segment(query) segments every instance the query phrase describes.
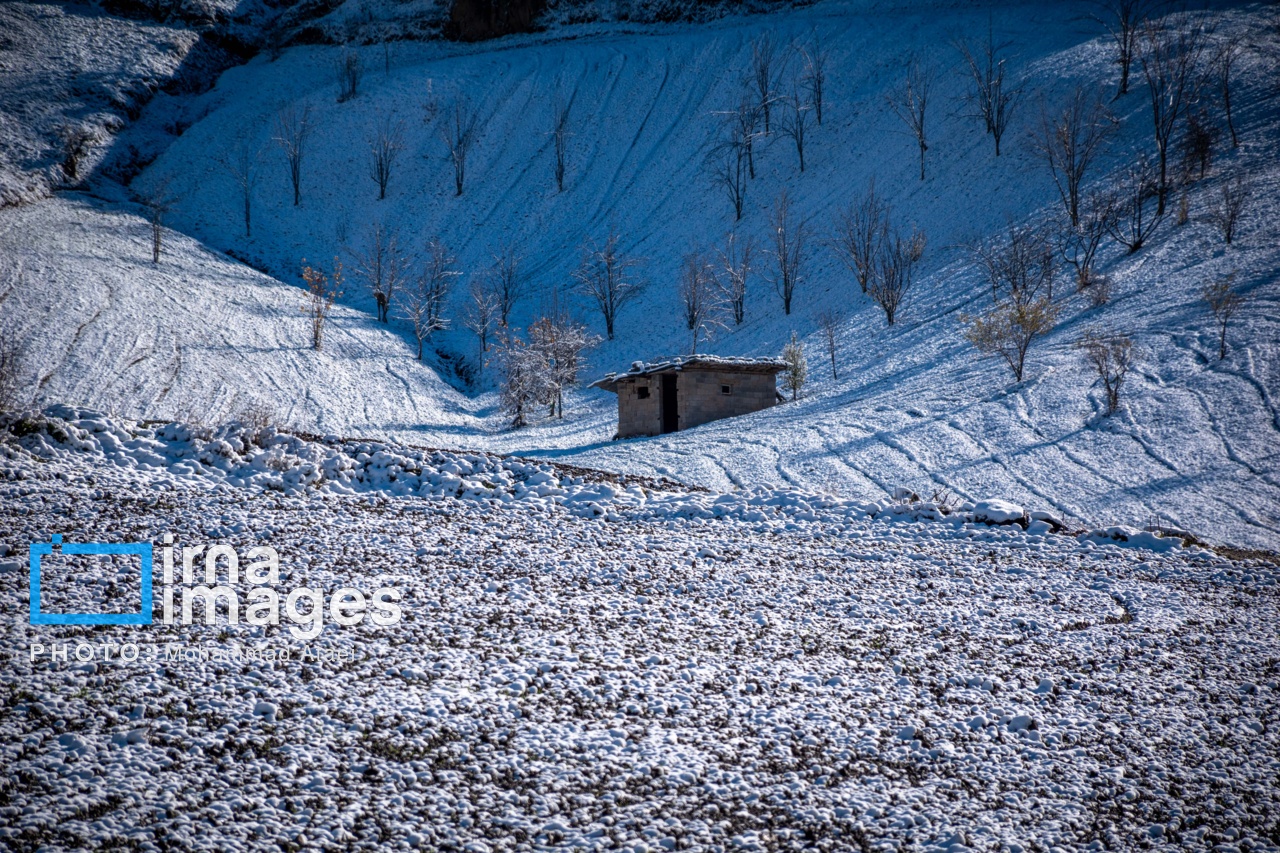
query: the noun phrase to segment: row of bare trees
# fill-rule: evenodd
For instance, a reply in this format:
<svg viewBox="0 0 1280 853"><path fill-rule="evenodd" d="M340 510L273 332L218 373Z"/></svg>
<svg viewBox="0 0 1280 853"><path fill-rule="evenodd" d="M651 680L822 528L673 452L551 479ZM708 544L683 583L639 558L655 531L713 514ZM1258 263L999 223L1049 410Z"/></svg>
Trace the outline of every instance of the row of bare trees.
<svg viewBox="0 0 1280 853"><path fill-rule="evenodd" d="M423 105L427 122L438 122L437 130L453 169L455 196L461 196L465 190L468 160L480 133L480 115L465 95L460 95L443 111L432 97ZM292 188L294 206L301 206L303 170L308 152L308 144L316 125L309 105L286 104L274 116L272 140L284 155ZM247 133L241 133L217 158L217 162L235 181L241 203L246 236L251 236L252 200L260 177L264 149ZM368 174L377 186L380 200L385 199L390 182L405 144L405 125L390 114L377 121L368 138ZM554 176L558 192L564 189L570 133L569 102L558 98L555 107L551 134L554 141ZM341 74L354 74L350 97L354 97L354 87L359 81L359 65L353 54L346 52L337 64Z"/></svg>
<svg viewBox="0 0 1280 853"><path fill-rule="evenodd" d="M718 112L720 124L706 161L713 183L724 191L734 210L735 220L742 219L749 180L756 178L756 155L761 143L779 136L790 140L795 147L800 173L806 169L806 144L813 126L822 124L827 72L828 52L815 29L808 43L782 48L767 31L753 42L750 66L741 83L736 103L729 109ZM800 67L788 85L783 82L793 57L799 57Z"/></svg>
<svg viewBox="0 0 1280 853"><path fill-rule="evenodd" d="M893 223L891 205L877 193L873 179L865 192L855 199L837 216L831 245L859 284L861 291L883 310L888 325L892 325L910 297L917 265L923 256L926 240L924 233L913 227L908 231Z"/></svg>

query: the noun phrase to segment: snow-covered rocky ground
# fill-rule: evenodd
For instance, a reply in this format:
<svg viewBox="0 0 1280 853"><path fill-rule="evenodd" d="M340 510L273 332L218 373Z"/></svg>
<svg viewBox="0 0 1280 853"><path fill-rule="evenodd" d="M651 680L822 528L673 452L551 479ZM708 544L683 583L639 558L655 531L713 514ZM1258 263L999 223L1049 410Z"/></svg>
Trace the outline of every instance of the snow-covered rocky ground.
<svg viewBox="0 0 1280 853"><path fill-rule="evenodd" d="M0 705L0 844L10 849L118 846L141 849L698 849L959 850L1280 849L1278 565L1153 541L1161 550L1064 533L973 523L969 514L859 506L795 490L719 496L653 480L622 481L539 462L242 429L147 425L66 409L13 427L0 460L0 593L6 673ZM278 627L34 627L27 624L26 546L53 531L69 542L130 541L271 545L281 553L281 589L394 586L403 593L404 620L393 626L327 624L317 639L299 643ZM140 644L139 660L56 661L28 654L31 643ZM128 573L49 590L89 612L123 595ZM292 660L264 659L287 648Z"/></svg>
<svg viewBox="0 0 1280 853"><path fill-rule="evenodd" d="M1001 363L977 357L961 334L957 316L987 304L963 245L1055 212L1054 186L1028 140L1042 99L1052 106L1079 82L1112 92L1117 78L1101 28L1072 4L1013 4L993 19L1025 91L1001 158L955 100L964 90L949 40L986 31L988 7L921 0L894 4L828 0L811 7L702 25L580 24L482 45L402 42L360 48L365 74L357 98L336 104L332 47L300 46L229 71L208 94L157 100L114 146L164 151L133 188L164 188L178 199L161 264L149 264L147 223L105 179L88 181L97 196L73 194L0 214L0 326L28 348L27 385L35 402L84 405L129 416L219 423L253 409L285 425L320 433L387 437L434 446L515 452L629 473L666 476L718 489L789 484L858 501L886 501L898 487L971 501L992 495L1046 508L1079 526L1154 524L1188 529L1211 541L1280 549L1280 293L1275 34L1268 9L1251 4L1214 7L1215 39L1237 32L1244 38L1234 98L1241 148L1219 148L1209 177L1189 188L1190 222L1178 227L1171 217L1139 254L1104 248L1101 270L1113 281L1113 301L1100 309L1076 293L1065 297L1059 328L1032 349L1026 382L1014 385ZM793 50L819 33L830 51L824 125L812 128L803 175L787 140L776 136L762 148L739 233L765 238L769 206L784 187L813 228L807 274L791 316L783 316L763 258L751 283L747 321L709 345L722 355L776 355L794 328L806 340L812 379L805 399L764 413L655 439L614 442L614 397L598 390L572 394L568 419L509 432L488 378L464 393L453 366L476 359L474 340L459 326L438 336L427 366L416 364L404 324L371 322L372 301L352 275L322 353L309 352L295 284L302 258L323 265L359 246L371 221L398 227L414 251L438 235L472 274L508 241L525 252L530 294L517 310L517 322L530 320L548 290L567 284L583 241L616 226L651 284L620 317L618 338L593 352L585 379L687 348L673 289L683 254L718 245L733 224L728 204L708 180L702 159L721 110L733 103L755 38L768 30L785 49L788 82L800 69ZM825 242L833 215L873 176L900 215L928 232L929 247L914 298L895 328L861 295ZM918 179L912 146L883 100L909 52L931 52L940 71L926 182ZM1100 418L1100 396L1072 343L1095 325L1130 334L1142 355L1114 418ZM457 199L436 119L459 93L481 107L483 129L469 160L466 193ZM300 208L294 208L270 118L285 101L312 108L313 124ZM1092 178L1099 185L1151 142L1146 94L1139 80L1131 94L1111 103L1121 130ZM241 132L263 146L252 239L243 236L233 178L216 160ZM1212 317L1198 298L1203 285L1229 274L1249 301L1230 331L1228 358L1216 360ZM367 135L386 116L404 123L405 145L384 202L367 174ZM1230 248L1203 218L1227 179L1248 173L1254 199ZM554 192L546 114L557 90L574 103L566 192ZM836 380L826 369L814 317L827 307L843 309ZM160 124L187 128L180 137L159 132Z"/></svg>

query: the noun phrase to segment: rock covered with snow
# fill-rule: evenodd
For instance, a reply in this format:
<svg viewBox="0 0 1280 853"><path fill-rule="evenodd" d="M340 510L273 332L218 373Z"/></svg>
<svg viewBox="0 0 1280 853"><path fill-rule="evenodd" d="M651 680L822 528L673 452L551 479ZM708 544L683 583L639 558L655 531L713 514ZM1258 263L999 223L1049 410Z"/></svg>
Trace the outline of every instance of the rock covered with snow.
<svg viewBox="0 0 1280 853"><path fill-rule="evenodd" d="M996 525L1018 524L1026 527L1027 515L1022 507L1007 501L995 499L989 499L976 502L973 511L974 520L978 522Z"/></svg>

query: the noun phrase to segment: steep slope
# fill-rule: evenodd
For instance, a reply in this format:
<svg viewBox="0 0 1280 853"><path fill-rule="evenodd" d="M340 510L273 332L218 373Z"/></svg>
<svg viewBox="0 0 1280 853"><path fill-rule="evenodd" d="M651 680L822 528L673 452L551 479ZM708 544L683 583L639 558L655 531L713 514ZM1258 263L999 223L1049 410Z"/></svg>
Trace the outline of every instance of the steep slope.
<svg viewBox="0 0 1280 853"><path fill-rule="evenodd" d="M790 43L805 44L818 32L830 52L824 124L811 130L802 175L791 143L776 133L763 145L739 233L765 239L772 202L784 188L814 231L795 312L784 317L763 258L749 296L748 320L711 345L724 354L775 354L792 329L809 335L822 308L845 308L836 381L827 378L817 336L806 338L814 381L806 400L758 415L658 439L613 443L612 397L595 391L574 398L570 420L504 433L490 393L470 402L414 363L401 325L392 333L344 314L408 383L383 393L361 361L262 351L251 370L297 378L258 383L273 405L300 426L393 434L421 442L545 453L618 470L658 472L718 487L760 482L791 483L878 498L900 484L926 494L944 488L965 499L1000 494L1093 522L1170 523L1212 538L1270 547L1280 546L1277 314L1279 258L1272 203L1279 177L1268 144L1280 127L1271 101L1272 37L1255 5L1215 12L1218 32L1246 34L1235 102L1243 147L1219 154L1211 178L1191 188L1191 223L1166 223L1149 246L1130 258L1105 249L1102 267L1115 284L1113 302L1096 310L1081 296L1066 297L1061 327L1033 351L1026 382L1013 386L1001 364L977 358L959 333L958 314L987 304L963 246L1015 223L1051 216L1056 204L1052 183L1026 139L1041 100L1054 105L1077 83L1114 88L1110 49L1077 7L1012 4L995 15L996 37L1016 44L1015 71L1027 88L1001 158L957 101L964 88L949 40L985 32L989 9L950 4L830 2L806 10L697 27L592 28L579 39L534 35L483 46L398 45L387 70L378 45L362 53L365 75L357 98L337 104L332 48L299 48L229 71L215 90L185 105L193 126L140 178L139 188L166 186L181 200L170 222L215 248L230 250L286 281L295 281L301 258L327 259L360 245L374 220L397 228L415 251L439 236L471 273L506 243L523 251L532 293L517 312L523 324L550 289L566 287L583 243L617 228L626 251L642 259L649 291L621 315L617 338L592 353L593 370L617 369L636 359L687 349L674 287L684 253L716 247L734 224L729 204L708 177L703 161L720 116L737 99L755 38L768 31L789 60L782 78L788 91L800 67ZM833 214L873 177L903 221L919 224L930 237L922 277L900 323L889 330L823 242ZM1117 416L1104 420L1072 342L1095 323L1132 334L1144 356ZM884 101L912 52L939 63L925 182L919 180L914 145ZM105 337L52 371L45 387L82 395L70 401L143 412L159 398L93 379L94 362L129 362ZM313 126L303 178L303 204L294 208L281 152L272 144L272 119L282 102L312 109ZM1201 218L1226 176L1237 169L1253 174L1256 202L1230 250ZM1228 360L1214 358L1212 319L1197 299L1201 286L1231 272L1251 303L1235 326ZM457 198L439 123L459 94L478 107L481 131L468 162L466 192ZM215 160L240 133L262 147L252 238L244 238L234 182ZM1145 92L1140 87L1111 105L1123 123L1111 151L1094 174L1097 183L1151 144ZM368 138L387 119L403 126L405 143L384 202L368 174ZM558 91L573 106L566 192L554 192L549 109ZM262 317L265 340L296 349L304 339L294 307L277 302L282 321ZM456 328L435 341L451 360L476 359L474 340ZM344 300L349 308L371 311L373 302L353 281ZM29 298L51 310L56 293L34 281ZM165 261L180 271L195 247ZM159 373L159 362L143 360L134 369ZM328 387L362 389L352 394L314 391Z"/></svg>
<svg viewBox="0 0 1280 853"><path fill-rule="evenodd" d="M207 423L243 416L264 417L314 430L348 433L370 424L430 423L461 428L472 421L477 409L427 370L404 358L402 339L378 327L366 314L336 305L320 353L310 348L308 319L303 315L301 290L272 279L179 235L171 235L163 264L151 264L149 223L134 214L103 211L81 200L65 198L8 211L0 220L4 288L0 294L6 329L39 348L28 360L28 379L43 400L85 400L128 416L162 416Z"/></svg>

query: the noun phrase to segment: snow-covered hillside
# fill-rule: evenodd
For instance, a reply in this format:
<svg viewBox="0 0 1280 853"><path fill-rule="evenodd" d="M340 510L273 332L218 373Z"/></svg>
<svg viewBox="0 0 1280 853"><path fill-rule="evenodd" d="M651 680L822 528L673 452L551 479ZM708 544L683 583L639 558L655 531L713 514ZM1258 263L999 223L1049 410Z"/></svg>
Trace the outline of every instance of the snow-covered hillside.
<svg viewBox="0 0 1280 853"><path fill-rule="evenodd" d="M1098 310L1081 296L1067 296L1059 329L1033 349L1026 382L1012 386L1002 364L977 358L960 333L957 316L985 304L963 244L1055 211L1053 184L1026 138L1042 100L1053 105L1079 82L1115 89L1109 47L1083 9L1070 4L1012 4L994 16L996 35L1015 44L1014 72L1027 88L1001 157L956 100L963 88L949 40L986 31L988 7L922 2L883 4L831 0L803 10L692 27L590 25L483 45L399 44L389 57L375 44L362 52L365 75L357 98L337 104L333 48L294 48L225 73L215 90L171 108L191 125L135 183L138 190L166 186L180 201L168 222L194 239L174 237L158 269L146 263L145 224L135 213L71 199L2 214L6 245L5 324L28 343L42 400L82 403L131 415L180 415L211 421L233 415L237 398L260 399L284 421L318 431L393 435L423 443L537 453L616 470L663 474L719 488L786 483L876 500L902 485L926 495L944 488L963 500L1002 495L1092 523L1167 524L1216 540L1280 547L1279 260L1274 203L1280 170L1271 147L1280 127L1273 95L1274 37L1257 5L1231 5L1215 13L1220 32L1246 34L1235 99L1241 149L1219 151L1211 177L1191 188L1191 222L1165 223L1149 246L1131 258L1105 248L1102 268L1115 283L1112 304ZM763 259L749 295L747 321L709 347L726 355L776 354L793 329L807 337L813 381L806 399L753 416L656 439L613 443L613 396L585 391L572 401L569 420L512 433L504 430L491 393L469 398L414 362L403 327L388 331L369 321L373 301L352 281L325 353L308 353L294 294L208 248L230 251L286 282L296 282L302 257L320 263L359 244L374 220L396 227L416 251L438 236L475 272L505 243L522 250L535 294L567 285L583 242L616 227L650 283L646 296L622 313L616 339L590 354L594 372L686 348L673 288L684 253L718 246L734 224L729 204L709 181L702 159L721 112L733 105L755 38L767 30L784 46L820 35L830 52L824 124L811 130L803 175L789 141L776 136L762 150L739 233L765 238L769 207L784 187L815 229L795 312L784 317ZM915 298L891 330L824 244L834 213L873 177L902 219L923 227L930 240ZM1116 416L1104 420L1073 341L1093 324L1132 334L1143 356ZM914 146L883 100L911 53L932 56L942 71L931 117L927 181L918 180ZM311 108L314 122L299 208L293 205L283 157L270 141L272 117L283 102ZM242 132L264 148L252 238L244 238L234 184L215 159ZM460 198L436 120L461 93L478 106L483 120ZM1256 198L1230 248L1200 216L1229 171L1249 172ZM1148 107L1141 85L1112 105L1123 128L1093 177L1099 182L1150 142ZM1228 359L1216 361L1211 317L1197 296L1204 284L1231 273L1250 302L1232 330ZM406 142L383 201L368 173L368 136L387 117L403 124ZM557 194L552 177L550 106L559 92L573 105L566 191ZM846 309L835 382L824 371L814 317L829 306ZM460 328L437 338L451 361L475 357L475 344ZM532 295L516 313L527 321L541 301ZM174 379L177 355L194 369Z"/></svg>

